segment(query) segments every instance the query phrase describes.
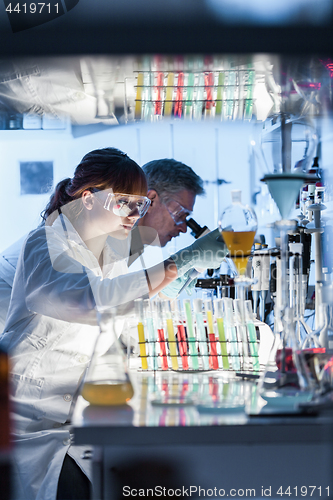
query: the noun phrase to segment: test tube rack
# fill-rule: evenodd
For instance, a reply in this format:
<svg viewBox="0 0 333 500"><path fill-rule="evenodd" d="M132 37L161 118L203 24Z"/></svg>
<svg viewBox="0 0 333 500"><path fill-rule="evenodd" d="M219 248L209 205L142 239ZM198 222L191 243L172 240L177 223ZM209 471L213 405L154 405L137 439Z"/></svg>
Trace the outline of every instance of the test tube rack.
<svg viewBox="0 0 333 500"><path fill-rule="evenodd" d="M164 300L157 301L160 305L158 310L156 303L152 302L152 307L155 311L152 318L145 317L142 321L135 320L138 326L138 340L141 363L140 371L163 371L192 372L221 371L233 373L241 373L258 374L265 366L260 366L258 350L259 344L254 323L241 322L234 311L235 300L226 298L231 306L232 316L218 314L216 307L212 308L212 315L209 319L204 311L201 318L194 310L190 300L185 300L181 318L173 313L171 318L161 313L164 306L170 301Z"/></svg>
<svg viewBox="0 0 333 500"><path fill-rule="evenodd" d="M181 118L199 121L197 120L212 118L224 121L240 119L245 120L251 120L253 113L254 98L255 70L251 68L236 67L232 69L192 71L188 70L148 71L136 71L135 88L136 94L135 98L133 120L138 121L153 121L162 118ZM125 102L126 110L133 103Z"/></svg>

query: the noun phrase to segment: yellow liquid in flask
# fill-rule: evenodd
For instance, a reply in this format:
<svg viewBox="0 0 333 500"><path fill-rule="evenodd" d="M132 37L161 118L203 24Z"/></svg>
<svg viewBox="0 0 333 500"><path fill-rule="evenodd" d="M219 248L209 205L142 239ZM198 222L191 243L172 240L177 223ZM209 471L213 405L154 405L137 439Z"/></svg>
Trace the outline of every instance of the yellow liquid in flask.
<svg viewBox="0 0 333 500"><path fill-rule="evenodd" d="M250 255L255 235L255 231L222 231L222 235L230 254L230 258L232 259L238 271L239 275L245 274L246 269L249 255Z"/></svg>
<svg viewBox="0 0 333 500"><path fill-rule="evenodd" d="M92 405L105 406L113 405L114 406L126 404L134 395L134 391L130 381L120 383L108 384L104 382L97 382L92 383L90 382L85 383L82 390L82 397Z"/></svg>

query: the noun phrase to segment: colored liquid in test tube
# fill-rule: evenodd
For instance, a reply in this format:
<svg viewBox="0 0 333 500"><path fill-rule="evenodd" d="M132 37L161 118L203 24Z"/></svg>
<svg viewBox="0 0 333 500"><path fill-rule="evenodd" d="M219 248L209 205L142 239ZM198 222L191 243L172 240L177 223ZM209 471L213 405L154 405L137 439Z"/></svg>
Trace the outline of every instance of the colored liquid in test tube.
<svg viewBox="0 0 333 500"><path fill-rule="evenodd" d="M204 323L202 308L202 299L193 299L193 305L195 314L196 322L196 327L197 337L199 344L199 349L201 356L204 371L209 369L208 348L205 328Z"/></svg>
<svg viewBox="0 0 333 500"><path fill-rule="evenodd" d="M158 368L158 358L156 346L157 346L157 339L156 330L154 326L153 314L153 310L154 305L149 298L144 300L144 305L146 321L146 334L148 342L148 348L149 352L148 363L149 369L156 371Z"/></svg>
<svg viewBox="0 0 333 500"><path fill-rule="evenodd" d="M206 95L205 112L205 116L209 118L212 114L213 104L214 106L213 97L214 76L212 72L210 72L205 74L205 85Z"/></svg>
<svg viewBox="0 0 333 500"><path fill-rule="evenodd" d="M166 341L164 333L163 323L163 319L164 315L163 305L161 301L157 301L156 304L157 308L157 312L156 316L157 326L158 338L160 345L160 351L162 366L162 370L168 370L168 363L167 356Z"/></svg>
<svg viewBox="0 0 333 500"><path fill-rule="evenodd" d="M144 330L143 306L143 299L135 299L135 310L137 322L137 326L139 346L140 355L142 367L143 370L147 370L148 368L145 337Z"/></svg>
<svg viewBox="0 0 333 500"><path fill-rule="evenodd" d="M222 115L223 105L224 82L225 77L224 72L219 72L218 77L218 82L216 100L216 115Z"/></svg>
<svg viewBox="0 0 333 500"><path fill-rule="evenodd" d="M175 102L174 115L179 117L181 119L183 103L184 82L184 73L180 72L178 75L177 85L176 98Z"/></svg>
<svg viewBox="0 0 333 500"><path fill-rule="evenodd" d="M187 342L184 323L182 315L181 307L179 299L177 300L175 309L177 329L177 336L179 352L180 356L181 356L182 366L184 370L189 370L188 359L188 353Z"/></svg>
<svg viewBox="0 0 333 500"><path fill-rule="evenodd" d="M177 348L175 335L174 331L174 327L171 308L171 303L168 299L165 302L165 310L167 330L168 338L169 350L170 352L172 369L178 370Z"/></svg>
<svg viewBox="0 0 333 500"><path fill-rule="evenodd" d="M222 299L216 299L214 302L215 315L217 323L218 332L221 350L222 365L225 370L229 370L230 366L229 362L227 346L227 341L223 317L224 316L223 305Z"/></svg>
<svg viewBox="0 0 333 500"><path fill-rule="evenodd" d="M256 371L260 371L260 365L258 352L258 348L256 331L253 319L252 304L250 300L245 300L245 318L248 331L249 339L250 351L252 358L253 369Z"/></svg>
<svg viewBox="0 0 333 500"><path fill-rule="evenodd" d="M162 97L163 93L164 73L162 72L158 72L156 82L156 90L155 111L155 115L162 115Z"/></svg>
<svg viewBox="0 0 333 500"><path fill-rule="evenodd" d="M192 364L192 370L199 370L198 356L194 331L194 328L192 315L191 302L188 298L183 301L185 311L186 319L187 333L189 345L189 351Z"/></svg>
<svg viewBox="0 0 333 500"><path fill-rule="evenodd" d="M250 70L249 72L247 86L246 98L245 107L245 113L244 118L249 120L252 118L253 106L253 92L255 80L255 72L254 70Z"/></svg>
<svg viewBox="0 0 333 500"><path fill-rule="evenodd" d="M193 96L193 91L194 87L195 77L193 73L189 73L188 75L187 82L187 88L185 106L185 118L191 118L192 116Z"/></svg>
<svg viewBox="0 0 333 500"><path fill-rule="evenodd" d="M139 73L137 79L137 86L135 104L135 119L139 120L140 118L141 120L142 106L142 94L144 81L144 77L143 73Z"/></svg>
<svg viewBox="0 0 333 500"><path fill-rule="evenodd" d="M217 344L214 329L212 302L211 300L205 300L204 303L207 322L208 336L210 348L209 363L210 368L214 369L218 369L219 367L218 361Z"/></svg>
<svg viewBox="0 0 333 500"><path fill-rule="evenodd" d="M230 351L232 359L232 369L238 371L236 370L240 370L240 358L238 350L238 342L236 329L234 320L233 307L233 303L232 299L226 298L222 298L225 314L225 327L227 331L227 336L230 342Z"/></svg>
<svg viewBox="0 0 333 500"><path fill-rule="evenodd" d="M165 101L164 112L164 116L171 116L172 113L173 101L174 79L174 72L173 74L172 72L168 74Z"/></svg>
<svg viewBox="0 0 333 500"><path fill-rule="evenodd" d="M249 345L245 320L245 301L240 299L235 299L233 302L236 323L239 334L239 338L241 342L241 349L243 360L243 369L247 370L251 368L251 361L249 355Z"/></svg>

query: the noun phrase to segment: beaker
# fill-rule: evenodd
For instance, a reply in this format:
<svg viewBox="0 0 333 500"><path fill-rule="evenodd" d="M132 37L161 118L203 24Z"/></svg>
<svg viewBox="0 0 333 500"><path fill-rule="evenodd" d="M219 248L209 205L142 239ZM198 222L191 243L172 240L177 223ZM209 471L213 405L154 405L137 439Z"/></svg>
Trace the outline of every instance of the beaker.
<svg viewBox="0 0 333 500"><path fill-rule="evenodd" d="M83 384L81 394L83 398L93 405L104 406L124 405L133 397L134 393L133 387L130 379L126 363L126 358L121 346L115 330L115 324L117 319L116 312L98 312L97 314L100 331L95 346L94 351Z"/></svg>

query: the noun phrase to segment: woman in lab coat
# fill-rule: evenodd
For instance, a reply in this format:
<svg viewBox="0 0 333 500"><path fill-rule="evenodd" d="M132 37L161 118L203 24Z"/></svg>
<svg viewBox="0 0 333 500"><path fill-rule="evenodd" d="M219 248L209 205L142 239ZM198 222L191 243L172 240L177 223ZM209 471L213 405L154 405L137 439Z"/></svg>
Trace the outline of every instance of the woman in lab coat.
<svg viewBox="0 0 333 500"><path fill-rule="evenodd" d="M201 268L218 266L226 253L224 244L217 242L215 233L201 239L158 266L128 274L126 259L128 255L130 230L139 217L143 216L149 205L145 175L139 166L125 154L113 148L105 148L87 154L75 170L74 176L59 183L44 213L45 224L30 233L23 245L19 258L4 332L0 338L1 346L10 353L14 427L14 500L48 500L76 498L90 498L85 476L90 477L89 460L84 459L86 448L71 446L70 416L80 382L89 361L98 332L96 309L115 306L120 316L130 311L136 298L152 296L196 265ZM77 491L66 491L68 484Z"/></svg>

